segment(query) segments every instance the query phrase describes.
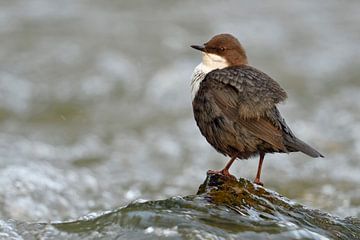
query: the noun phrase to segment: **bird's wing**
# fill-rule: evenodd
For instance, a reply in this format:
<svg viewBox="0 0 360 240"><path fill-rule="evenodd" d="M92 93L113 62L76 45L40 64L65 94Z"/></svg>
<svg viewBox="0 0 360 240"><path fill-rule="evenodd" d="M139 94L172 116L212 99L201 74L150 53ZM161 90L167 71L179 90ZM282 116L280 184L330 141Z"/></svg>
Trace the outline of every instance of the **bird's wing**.
<svg viewBox="0 0 360 240"><path fill-rule="evenodd" d="M249 66L237 66L213 71L208 74L202 82L199 90L207 92L208 95L228 119L240 125L245 128L255 136L269 143L275 148L279 150L286 151L283 141L283 133L281 125L272 112L276 109L276 104L285 100L287 96L285 91L280 86L280 85L263 72Z"/></svg>
<svg viewBox="0 0 360 240"><path fill-rule="evenodd" d="M268 109L272 109L277 103L284 101L287 97L286 92L282 89L280 85L266 74L255 68L245 65L241 66L237 66L220 69L215 70L207 74L203 82L210 81L217 83L222 83L237 90L236 99L231 99L231 107L235 107L242 118L257 118L263 116ZM220 101L226 99L226 96L220 96Z"/></svg>

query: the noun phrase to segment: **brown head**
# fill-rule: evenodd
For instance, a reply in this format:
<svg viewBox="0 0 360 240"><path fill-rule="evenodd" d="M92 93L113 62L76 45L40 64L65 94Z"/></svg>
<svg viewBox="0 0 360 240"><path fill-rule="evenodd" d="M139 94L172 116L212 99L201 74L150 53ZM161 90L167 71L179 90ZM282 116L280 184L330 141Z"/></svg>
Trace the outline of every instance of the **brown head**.
<svg viewBox="0 0 360 240"><path fill-rule="evenodd" d="M235 37L230 34L220 34L215 36L207 42L201 46L197 45L192 45L191 47L198 50L202 51L206 55L218 57L225 59L228 66L241 65L248 63L246 54L244 49L240 43Z"/></svg>

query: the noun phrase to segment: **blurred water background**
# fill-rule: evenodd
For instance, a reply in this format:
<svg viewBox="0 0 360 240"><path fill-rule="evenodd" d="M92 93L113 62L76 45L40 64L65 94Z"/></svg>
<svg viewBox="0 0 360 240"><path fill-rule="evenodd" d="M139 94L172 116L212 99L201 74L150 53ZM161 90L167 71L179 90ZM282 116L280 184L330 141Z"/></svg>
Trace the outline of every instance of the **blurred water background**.
<svg viewBox="0 0 360 240"><path fill-rule="evenodd" d="M264 162L263 180L268 187L296 201L342 217L360 215L360 56L360 1L224 1L159 1L31 0L1 0L0 8L0 219L31 222L44 221L59 221L78 218L92 212L107 210L126 205L135 199L164 199L172 196L193 194L203 180L207 169L220 169L228 159L214 151L200 134L193 119L190 92L190 77L194 67L200 62L200 54L188 46L204 42L217 33L229 32L237 36L246 48L250 63L276 79L288 91L289 99L280 108L289 125L300 138L313 145L327 157L320 159L312 159L302 154L284 154L268 155ZM231 170L234 175L254 179L258 159L235 162Z"/></svg>

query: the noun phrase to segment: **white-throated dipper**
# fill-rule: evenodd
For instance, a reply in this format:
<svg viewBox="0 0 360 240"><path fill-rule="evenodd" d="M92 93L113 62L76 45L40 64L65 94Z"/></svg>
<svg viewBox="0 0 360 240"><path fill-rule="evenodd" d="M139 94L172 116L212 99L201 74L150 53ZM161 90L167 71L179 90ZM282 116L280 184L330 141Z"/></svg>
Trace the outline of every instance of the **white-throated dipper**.
<svg viewBox="0 0 360 240"><path fill-rule="evenodd" d="M313 148L296 137L289 128L275 105L287 99L287 94L277 82L261 71L248 65L247 57L244 49L238 40L230 34L218 34L203 45L192 45L191 47L202 52L202 61L194 70L191 83L192 91L192 101L194 116L201 133L216 150L230 158L224 169L217 171L210 170L214 173L220 173L227 176L232 176L228 171L235 159L247 159L252 156L259 155L259 165L254 183L262 185L260 179L262 164L266 153L278 152L283 153L296 152L300 151L314 158L324 156Z"/></svg>

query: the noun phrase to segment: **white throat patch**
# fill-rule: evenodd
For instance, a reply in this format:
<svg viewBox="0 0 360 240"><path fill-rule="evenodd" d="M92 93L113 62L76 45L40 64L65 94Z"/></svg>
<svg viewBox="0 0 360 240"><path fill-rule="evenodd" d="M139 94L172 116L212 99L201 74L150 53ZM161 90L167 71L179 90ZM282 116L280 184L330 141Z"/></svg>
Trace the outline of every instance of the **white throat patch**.
<svg viewBox="0 0 360 240"><path fill-rule="evenodd" d="M192 99L193 101L199 89L201 81L205 78L206 74L213 70L217 69L221 69L229 66L229 64L226 59L218 55L209 53L203 53L203 55L202 62L194 69L191 80L191 87Z"/></svg>
<svg viewBox="0 0 360 240"><path fill-rule="evenodd" d="M226 59L218 55L209 53L203 53L202 63L208 68L211 69L210 71L217 69L221 69L229 66L229 65Z"/></svg>

